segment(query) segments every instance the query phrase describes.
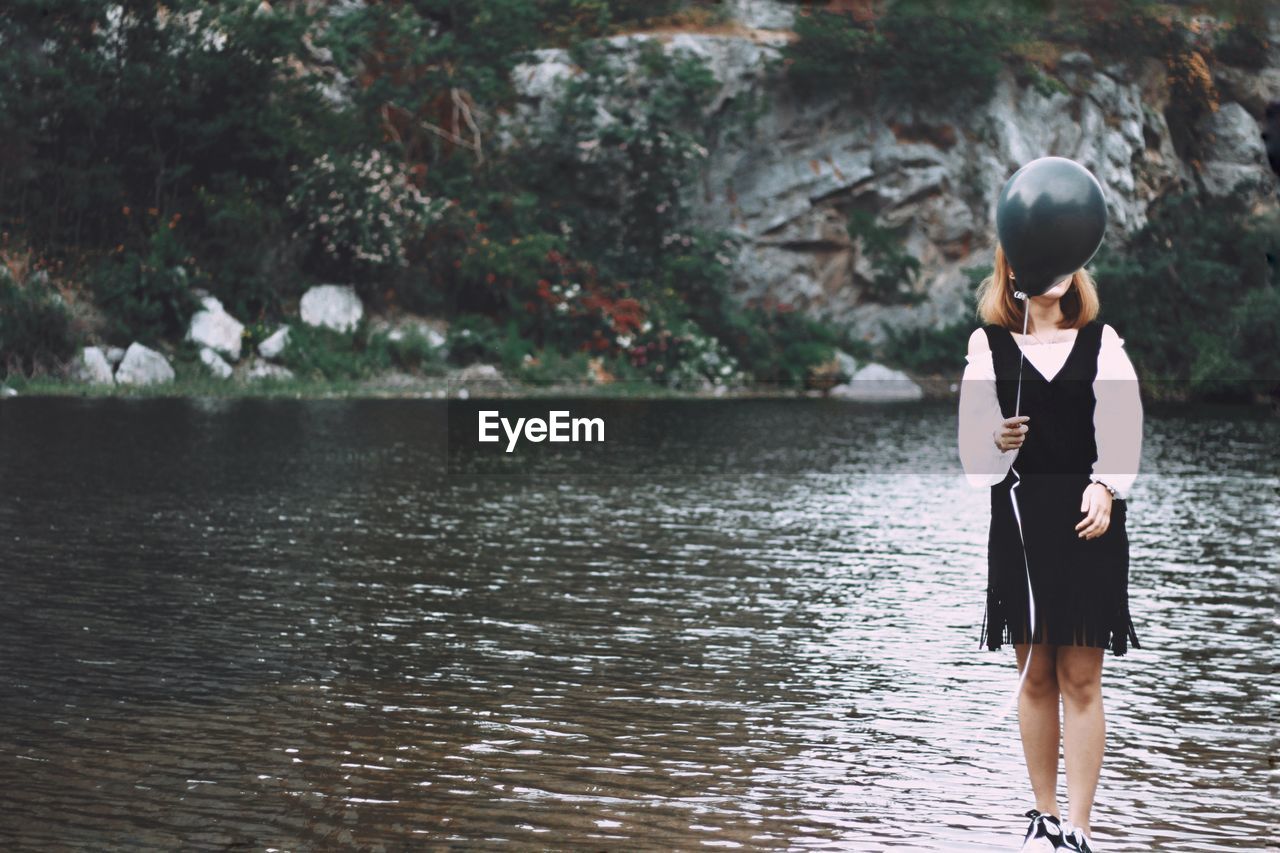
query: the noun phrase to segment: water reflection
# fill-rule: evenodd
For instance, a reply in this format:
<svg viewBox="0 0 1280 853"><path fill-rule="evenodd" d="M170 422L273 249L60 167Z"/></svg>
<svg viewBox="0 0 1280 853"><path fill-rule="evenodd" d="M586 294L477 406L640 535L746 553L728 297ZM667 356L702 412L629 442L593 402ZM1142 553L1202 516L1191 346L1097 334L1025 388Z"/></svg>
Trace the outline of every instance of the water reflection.
<svg viewBox="0 0 1280 853"><path fill-rule="evenodd" d="M954 457L955 409L944 404L865 406L818 401L597 402L617 429L595 455L562 446L513 462L467 445L470 411L424 401L13 400L0 404L0 580L0 678L0 838L7 847L279 847L515 842L524 846L953 849L1017 848L1030 800L1014 719L993 716L1014 681L1013 653L979 650L988 496L965 486ZM1107 850L1257 850L1274 806L1266 784L1275 735L1264 685L1274 659L1276 422L1245 410L1151 408L1144 473L1131 499L1132 607L1143 648L1104 663L1109 748L1094 814L1095 839Z"/></svg>

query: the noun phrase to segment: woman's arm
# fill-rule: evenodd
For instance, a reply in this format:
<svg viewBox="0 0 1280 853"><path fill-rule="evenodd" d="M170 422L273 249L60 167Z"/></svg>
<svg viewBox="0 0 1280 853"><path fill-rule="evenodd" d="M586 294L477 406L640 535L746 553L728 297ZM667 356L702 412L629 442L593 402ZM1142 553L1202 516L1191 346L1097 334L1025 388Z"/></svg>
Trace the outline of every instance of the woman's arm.
<svg viewBox="0 0 1280 853"><path fill-rule="evenodd" d="M1018 452L1017 448L1002 452L995 444L994 433L1002 424L1004 419L997 395L993 360L985 332L980 328L974 331L969 340L966 366L961 382L959 409L958 443L960 459L968 482L974 489L997 485L1005 479Z"/></svg>
<svg viewBox="0 0 1280 853"><path fill-rule="evenodd" d="M1124 341L1110 325L1104 325L1094 389L1096 403L1094 418L1097 458L1093 467L1091 479L1115 488L1117 498L1126 499L1138 474L1143 436L1143 411L1136 372L1123 347Z"/></svg>

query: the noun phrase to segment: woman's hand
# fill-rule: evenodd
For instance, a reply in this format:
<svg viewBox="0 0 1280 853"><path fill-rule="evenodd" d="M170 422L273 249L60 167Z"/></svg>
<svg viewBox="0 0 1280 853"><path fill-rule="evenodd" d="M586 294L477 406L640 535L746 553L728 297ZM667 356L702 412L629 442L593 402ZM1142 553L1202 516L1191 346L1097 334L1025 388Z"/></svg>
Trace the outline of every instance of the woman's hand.
<svg viewBox="0 0 1280 853"><path fill-rule="evenodd" d="M1110 491L1101 483L1093 482L1084 490L1080 511L1088 514L1075 527L1079 537L1087 540L1102 536L1109 528L1113 498Z"/></svg>
<svg viewBox="0 0 1280 853"><path fill-rule="evenodd" d="M1005 419L1000 427L993 431L993 438L996 445L1002 452L1015 449L1022 446L1025 436L1029 429L1025 422L1029 420L1029 416L1019 416Z"/></svg>

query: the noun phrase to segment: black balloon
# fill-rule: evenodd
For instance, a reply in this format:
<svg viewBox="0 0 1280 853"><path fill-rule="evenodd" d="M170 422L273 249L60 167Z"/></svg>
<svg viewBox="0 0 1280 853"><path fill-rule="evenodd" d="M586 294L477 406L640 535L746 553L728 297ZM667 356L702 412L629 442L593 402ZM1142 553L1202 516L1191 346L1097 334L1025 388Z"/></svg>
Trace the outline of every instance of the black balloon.
<svg viewBox="0 0 1280 853"><path fill-rule="evenodd" d="M1101 245L1107 224L1107 208L1101 185L1090 171L1075 161L1060 157L1043 157L1027 163L1008 179L999 197L996 216L998 237L1015 275L1016 288L1030 296L1040 295L1052 287L1056 282L1080 269L1092 259Z"/></svg>

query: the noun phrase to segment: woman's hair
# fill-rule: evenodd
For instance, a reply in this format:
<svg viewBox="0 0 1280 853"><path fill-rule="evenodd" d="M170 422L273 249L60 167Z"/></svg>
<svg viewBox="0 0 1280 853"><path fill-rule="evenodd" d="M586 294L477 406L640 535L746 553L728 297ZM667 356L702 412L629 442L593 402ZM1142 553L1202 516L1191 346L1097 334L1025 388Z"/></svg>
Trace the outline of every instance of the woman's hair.
<svg viewBox="0 0 1280 853"><path fill-rule="evenodd" d="M1025 302L1014 297L1014 281L1011 268L1001 245L996 245L993 274L984 279L978 286L976 315L986 324L993 324L1019 332L1023 326ZM1096 318L1099 312L1099 302L1095 281L1087 270L1080 268L1073 273L1071 286L1059 301L1065 322L1060 328L1079 328Z"/></svg>

